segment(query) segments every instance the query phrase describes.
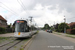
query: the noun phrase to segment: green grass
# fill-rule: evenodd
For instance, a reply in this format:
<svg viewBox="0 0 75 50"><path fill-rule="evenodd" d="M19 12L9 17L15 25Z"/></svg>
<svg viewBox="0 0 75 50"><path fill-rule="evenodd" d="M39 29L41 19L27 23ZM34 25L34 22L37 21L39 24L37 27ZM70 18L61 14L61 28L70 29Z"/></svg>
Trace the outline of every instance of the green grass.
<svg viewBox="0 0 75 50"><path fill-rule="evenodd" d="M24 39L24 41L28 41L30 38L26 38L28 39Z"/></svg>
<svg viewBox="0 0 75 50"><path fill-rule="evenodd" d="M67 32L65 36L68 37L75 38L75 36L71 36L74 34L67 34ZM58 32L56 33L53 34L63 35Z"/></svg>
<svg viewBox="0 0 75 50"><path fill-rule="evenodd" d="M68 37L75 38L75 37L70 35L65 35Z"/></svg>
<svg viewBox="0 0 75 50"><path fill-rule="evenodd" d="M0 40L5 39L7 39L7 37L0 37Z"/></svg>
<svg viewBox="0 0 75 50"><path fill-rule="evenodd" d="M55 33L53 34L63 35L61 34L58 32L59 33Z"/></svg>
<svg viewBox="0 0 75 50"><path fill-rule="evenodd" d="M9 37L0 37L0 43L4 41L9 39Z"/></svg>
<svg viewBox="0 0 75 50"><path fill-rule="evenodd" d="M17 46L14 46L14 48L17 48Z"/></svg>
<svg viewBox="0 0 75 50"><path fill-rule="evenodd" d="M0 40L7 40L11 37L0 37Z"/></svg>
<svg viewBox="0 0 75 50"><path fill-rule="evenodd" d="M23 47L23 45L20 46Z"/></svg>
<svg viewBox="0 0 75 50"><path fill-rule="evenodd" d="M71 35L75 35L75 34L70 34L66 33L66 34Z"/></svg>
<svg viewBox="0 0 75 50"><path fill-rule="evenodd" d="M20 48L20 50L25 50L22 48Z"/></svg>
<svg viewBox="0 0 75 50"><path fill-rule="evenodd" d="M58 33L56 34L60 35L62 34Z"/></svg>
<svg viewBox="0 0 75 50"><path fill-rule="evenodd" d="M55 32L54 34L56 34Z"/></svg>
<svg viewBox="0 0 75 50"><path fill-rule="evenodd" d="M56 34L61 35L63 34L58 33L54 33Z"/></svg>

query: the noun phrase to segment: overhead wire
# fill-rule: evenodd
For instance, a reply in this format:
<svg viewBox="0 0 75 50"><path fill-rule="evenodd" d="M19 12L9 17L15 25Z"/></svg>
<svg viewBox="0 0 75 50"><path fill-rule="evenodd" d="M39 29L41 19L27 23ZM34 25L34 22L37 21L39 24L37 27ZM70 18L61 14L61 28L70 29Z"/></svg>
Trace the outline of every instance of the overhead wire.
<svg viewBox="0 0 75 50"><path fill-rule="evenodd" d="M37 23L35 21L33 17L33 20L36 26L38 27Z"/></svg>
<svg viewBox="0 0 75 50"><path fill-rule="evenodd" d="M18 2L24 10L25 11L26 11L28 15L30 16L30 13L27 11L26 10L27 10L27 9L21 0L19 0L21 1L17 0ZM33 19L35 23L36 24L35 20ZM20 2L21 2L21 3L20 4ZM37 26L38 28L38 25Z"/></svg>
<svg viewBox="0 0 75 50"><path fill-rule="evenodd" d="M0 7L2 7L3 9L5 9L15 15L18 16L18 14L14 11L11 9L8 6L1 2L0 3L5 6L5 7L1 6ZM10 19L14 18L14 17L11 17ZM6 8L5 8L6 7Z"/></svg>
<svg viewBox="0 0 75 50"><path fill-rule="evenodd" d="M20 0L25 9L27 10L27 8L25 6L21 0ZM27 11L26 11L29 15L31 14Z"/></svg>
<svg viewBox="0 0 75 50"><path fill-rule="evenodd" d="M19 0L21 1L17 0L18 2L24 10L25 11L26 11L29 16L31 14L25 10L27 10L25 6L21 0ZM21 3L20 4L20 2L21 2Z"/></svg>
<svg viewBox="0 0 75 50"><path fill-rule="evenodd" d="M0 7L4 8L5 9L16 15L19 15L14 11L11 9L6 5L4 3L0 2L1 3L6 7L7 7L8 9L5 8L1 6ZM9 10L8 9L9 9ZM16 14L15 13L16 13Z"/></svg>
<svg viewBox="0 0 75 50"><path fill-rule="evenodd" d="M7 9L3 7L1 8L3 8L15 15L17 15Z"/></svg>

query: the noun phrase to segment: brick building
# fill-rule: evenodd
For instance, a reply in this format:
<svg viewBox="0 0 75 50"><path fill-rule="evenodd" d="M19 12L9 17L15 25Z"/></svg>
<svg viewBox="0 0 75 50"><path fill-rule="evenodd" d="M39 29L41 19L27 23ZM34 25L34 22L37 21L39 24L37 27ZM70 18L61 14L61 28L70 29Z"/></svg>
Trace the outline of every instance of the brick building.
<svg viewBox="0 0 75 50"><path fill-rule="evenodd" d="M2 27L6 28L7 26L7 20L5 19L0 15L0 27Z"/></svg>

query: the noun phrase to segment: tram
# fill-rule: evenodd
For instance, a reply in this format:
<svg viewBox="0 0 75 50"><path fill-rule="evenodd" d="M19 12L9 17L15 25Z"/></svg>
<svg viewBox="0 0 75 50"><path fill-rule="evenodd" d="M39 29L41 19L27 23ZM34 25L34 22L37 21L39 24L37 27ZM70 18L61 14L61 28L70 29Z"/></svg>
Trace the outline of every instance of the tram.
<svg viewBox="0 0 75 50"><path fill-rule="evenodd" d="M15 23L15 29L14 36L18 38L26 37L30 37L34 34L32 30L31 32L30 26L29 28L29 25L28 25L26 20L16 20Z"/></svg>

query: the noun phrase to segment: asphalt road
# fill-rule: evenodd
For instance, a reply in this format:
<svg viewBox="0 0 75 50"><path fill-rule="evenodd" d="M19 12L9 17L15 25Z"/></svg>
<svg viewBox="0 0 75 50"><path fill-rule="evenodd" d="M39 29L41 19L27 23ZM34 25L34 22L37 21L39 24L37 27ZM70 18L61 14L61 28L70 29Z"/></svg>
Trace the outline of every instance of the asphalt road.
<svg viewBox="0 0 75 50"><path fill-rule="evenodd" d="M44 31L39 31L39 32L34 39L33 39L31 44L29 45L27 50L75 50L75 43L71 43L73 42L67 40L54 35L52 33L48 33Z"/></svg>

